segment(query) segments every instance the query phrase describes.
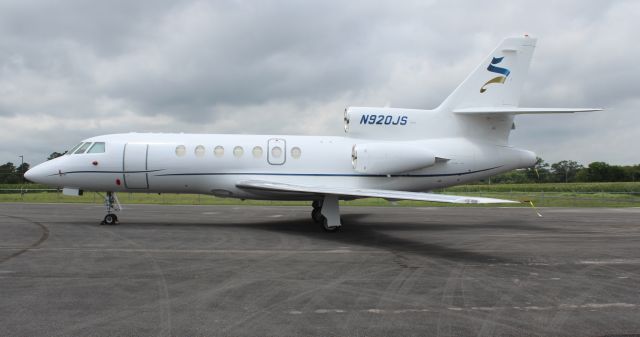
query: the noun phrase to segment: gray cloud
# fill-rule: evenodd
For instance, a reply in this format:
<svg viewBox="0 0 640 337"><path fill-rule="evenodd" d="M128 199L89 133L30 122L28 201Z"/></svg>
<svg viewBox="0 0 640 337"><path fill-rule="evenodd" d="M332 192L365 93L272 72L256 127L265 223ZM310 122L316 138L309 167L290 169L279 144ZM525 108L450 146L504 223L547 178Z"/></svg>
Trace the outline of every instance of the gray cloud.
<svg viewBox="0 0 640 337"><path fill-rule="evenodd" d="M640 4L633 1L571 1L557 2L509 1L409 1L405 2L271 1L126 1L77 1L3 1L0 5L0 160L11 161L23 153L33 164L87 136L116 132L151 131L340 134L342 110L346 105L362 105L431 108L437 105L504 36L529 33L540 38L521 104L528 106L604 106L611 110L583 115L518 117L518 128L511 139L515 145L535 150L549 160L576 159L584 163L599 160L621 163L639 163L640 158L625 148L638 135L639 71L635 65L640 49L633 43L638 26L634 13L640 12Z"/></svg>

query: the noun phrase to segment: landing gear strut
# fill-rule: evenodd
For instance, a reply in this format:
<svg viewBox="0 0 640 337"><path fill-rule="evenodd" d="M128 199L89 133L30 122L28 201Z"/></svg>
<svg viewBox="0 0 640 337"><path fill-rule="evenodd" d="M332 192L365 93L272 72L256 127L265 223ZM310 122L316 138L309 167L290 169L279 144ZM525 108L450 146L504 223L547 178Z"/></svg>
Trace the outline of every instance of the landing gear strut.
<svg viewBox="0 0 640 337"><path fill-rule="evenodd" d="M105 197L105 204L107 212L104 218L100 225L116 225L119 223L116 215L111 212L122 210L121 209L120 204L114 192L107 192Z"/></svg>
<svg viewBox="0 0 640 337"><path fill-rule="evenodd" d="M313 209L311 215L313 220L317 223L322 224L324 230L328 232L333 232L338 231L341 225L339 211L338 197L334 195L327 195L321 200L317 200L313 201L312 205Z"/></svg>

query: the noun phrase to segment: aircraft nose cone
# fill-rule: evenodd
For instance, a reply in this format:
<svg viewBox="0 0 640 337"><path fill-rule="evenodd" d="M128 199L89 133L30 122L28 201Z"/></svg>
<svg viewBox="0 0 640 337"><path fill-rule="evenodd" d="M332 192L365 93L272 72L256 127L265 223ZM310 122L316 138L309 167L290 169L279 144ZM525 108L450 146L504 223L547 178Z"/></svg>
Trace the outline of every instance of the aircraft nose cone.
<svg viewBox="0 0 640 337"><path fill-rule="evenodd" d="M33 167L26 172L24 176L26 180L27 179L32 182L50 186L56 186L61 187L64 182L62 179L62 175L58 174L63 166L59 158L58 158L41 163Z"/></svg>
<svg viewBox="0 0 640 337"><path fill-rule="evenodd" d="M31 169L27 170L24 174L24 178L28 180L33 182L33 169Z"/></svg>
<svg viewBox="0 0 640 337"><path fill-rule="evenodd" d="M31 168L24 174L24 178L32 182L37 183L45 184L47 183L43 180L46 180L47 169L45 163L39 165L37 165Z"/></svg>
<svg viewBox="0 0 640 337"><path fill-rule="evenodd" d="M42 177L41 171L43 170L39 169L38 170L38 166L35 166L24 173L24 178L30 181L35 183L39 183Z"/></svg>

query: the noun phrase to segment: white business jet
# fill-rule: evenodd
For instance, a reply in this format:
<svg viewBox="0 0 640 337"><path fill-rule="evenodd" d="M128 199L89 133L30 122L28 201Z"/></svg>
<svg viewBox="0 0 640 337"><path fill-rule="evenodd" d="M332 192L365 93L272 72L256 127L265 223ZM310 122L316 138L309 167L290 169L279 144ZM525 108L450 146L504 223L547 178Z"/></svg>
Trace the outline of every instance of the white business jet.
<svg viewBox="0 0 640 337"><path fill-rule="evenodd" d="M38 165L26 172L25 177L31 181L61 188L67 195L81 195L83 191L105 191L106 214L102 224L115 224L119 221L113 212L121 209L114 192L193 193L245 199L312 200L312 218L328 231L335 231L340 227L339 200L373 197L394 200L413 200L452 203L509 203L514 201L486 198L423 193L431 190L474 181L519 168L532 167L537 158L533 152L512 147L508 143L510 131L515 128L514 116L520 114L568 113L601 110L594 109L520 108L518 102L537 39L526 37L506 38L499 45L443 103L434 110L352 107L344 111L344 137L320 136L134 133L103 135L84 140L60 157Z"/></svg>

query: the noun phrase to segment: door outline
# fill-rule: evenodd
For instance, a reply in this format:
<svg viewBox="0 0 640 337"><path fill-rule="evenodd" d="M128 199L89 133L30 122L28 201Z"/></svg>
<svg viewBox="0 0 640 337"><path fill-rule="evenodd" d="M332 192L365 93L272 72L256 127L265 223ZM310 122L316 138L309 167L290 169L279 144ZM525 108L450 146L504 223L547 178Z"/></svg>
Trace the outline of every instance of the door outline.
<svg viewBox="0 0 640 337"><path fill-rule="evenodd" d="M286 140L282 138L272 138L268 139L267 150L267 160L270 165L281 165L285 164L287 151L286 146ZM278 145L282 150L282 158L272 158L271 152L273 148L277 147Z"/></svg>
<svg viewBox="0 0 640 337"><path fill-rule="evenodd" d="M126 143L124 147L123 154L123 179L125 188L130 189L149 189L148 168L148 160L149 144ZM127 148L129 145L134 146L145 146L144 165L144 170L132 170L133 173L128 173L127 166L128 162L132 167L131 159L127 160ZM144 186L130 186L129 183L133 180L137 180L142 177L140 176L144 174ZM136 161L135 164L139 164L141 163ZM128 175L130 179L128 182L127 177Z"/></svg>

